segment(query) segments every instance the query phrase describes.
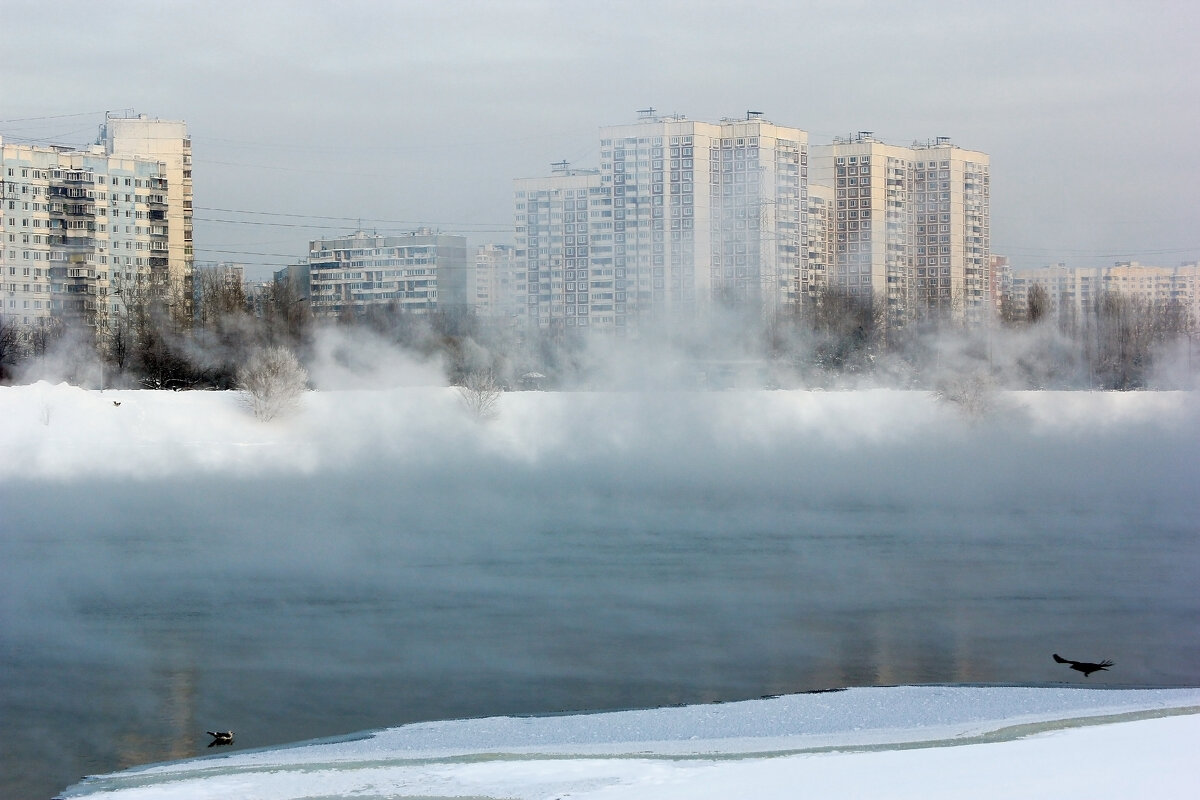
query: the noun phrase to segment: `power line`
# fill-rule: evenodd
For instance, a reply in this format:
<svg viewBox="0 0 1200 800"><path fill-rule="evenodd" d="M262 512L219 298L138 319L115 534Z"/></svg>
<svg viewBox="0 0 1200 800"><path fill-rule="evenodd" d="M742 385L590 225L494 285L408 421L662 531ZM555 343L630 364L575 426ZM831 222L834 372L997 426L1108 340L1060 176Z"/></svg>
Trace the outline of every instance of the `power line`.
<svg viewBox="0 0 1200 800"><path fill-rule="evenodd" d="M239 209L197 206L195 210L204 211L297 219L304 219L364 223L381 223L387 225L410 226L442 226L463 229L470 228L482 232L511 231L513 226L507 223L417 220L404 220L355 216L335 216L259 211ZM298 225L290 225L286 223L274 223L264 222L259 224L286 227L305 227ZM250 222L239 223L236 219L227 221L237 224L255 224Z"/></svg>
<svg viewBox="0 0 1200 800"><path fill-rule="evenodd" d="M19 122L39 121L59 119L106 114L108 110L95 111L34 117L5 119L0 119L0 124L5 124Z"/></svg>

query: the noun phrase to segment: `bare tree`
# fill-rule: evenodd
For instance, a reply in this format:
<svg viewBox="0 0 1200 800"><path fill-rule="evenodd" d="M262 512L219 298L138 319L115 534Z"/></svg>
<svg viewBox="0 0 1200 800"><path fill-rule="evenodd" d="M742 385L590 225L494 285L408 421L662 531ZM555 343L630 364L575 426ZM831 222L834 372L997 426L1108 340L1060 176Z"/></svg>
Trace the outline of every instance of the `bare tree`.
<svg viewBox="0 0 1200 800"><path fill-rule="evenodd" d="M271 284L269 297L265 307L265 316L268 328L268 335L271 341L285 344L290 347L301 348L306 344L312 329L313 317L308 297L300 295L294 283L290 280L277 280Z"/></svg>
<svg viewBox="0 0 1200 800"><path fill-rule="evenodd" d="M1144 388L1152 364L1155 335L1153 307L1140 297L1111 291L1101 294L1095 301L1096 348L1094 358L1094 374L1103 388L1121 390Z"/></svg>
<svg viewBox="0 0 1200 800"><path fill-rule="evenodd" d="M1014 326L1024 320L1025 316L1022 309L1018 307L1016 299L1011 291L1006 291L1000 296L999 318L1002 323L1009 326Z"/></svg>
<svg viewBox="0 0 1200 800"><path fill-rule="evenodd" d="M23 360L28 350L28 344L25 330L12 319L0 315L0 381L11 379L12 375L11 369Z"/></svg>
<svg viewBox="0 0 1200 800"><path fill-rule="evenodd" d="M54 342L60 338L65 330L61 319L49 317L41 317L29 329L28 335L32 355L36 358L44 358Z"/></svg>
<svg viewBox="0 0 1200 800"><path fill-rule="evenodd" d="M205 270L197 273L194 279L196 294L198 298L196 305L196 321L205 326L212 328L219 326L228 316L240 316L246 314L247 300L243 285L237 273L223 273L216 270Z"/></svg>
<svg viewBox="0 0 1200 800"><path fill-rule="evenodd" d="M494 418L498 413L498 403L503 391L499 382L491 370L468 372L462 377L461 384L456 387L465 406L477 419L485 420Z"/></svg>
<svg viewBox="0 0 1200 800"><path fill-rule="evenodd" d="M256 351L238 371L237 383L245 393L246 402L259 420L268 421L297 403L307 384L307 373L290 350L283 347L271 347Z"/></svg>
<svg viewBox="0 0 1200 800"><path fill-rule="evenodd" d="M855 295L839 288L827 287L820 292L811 307L811 319L816 341L814 356L819 366L836 371L849 372L866 372L871 370L886 329L886 308L870 295Z"/></svg>
<svg viewBox="0 0 1200 800"><path fill-rule="evenodd" d="M1035 283L1029 288L1026 305L1026 320L1031 324L1037 324L1046 317L1050 310L1050 299L1048 291L1042 283Z"/></svg>
<svg viewBox="0 0 1200 800"><path fill-rule="evenodd" d="M965 415L974 420L980 419L992 411L996 402L995 383L985 371L977 371L970 374L954 374L940 380L935 395L939 401L959 408Z"/></svg>

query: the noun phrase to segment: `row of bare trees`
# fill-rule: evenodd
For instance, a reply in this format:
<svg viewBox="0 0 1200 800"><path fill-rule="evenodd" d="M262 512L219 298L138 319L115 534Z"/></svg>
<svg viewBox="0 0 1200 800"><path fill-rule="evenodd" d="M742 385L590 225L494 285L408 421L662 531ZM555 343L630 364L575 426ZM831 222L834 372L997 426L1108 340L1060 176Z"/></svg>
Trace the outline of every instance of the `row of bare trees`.
<svg viewBox="0 0 1200 800"><path fill-rule="evenodd" d="M648 354L650 342L667 342L676 361L771 364L770 384L810 386L868 382L944 391L947 384L982 375L990 383L1011 388L1078 388L1131 389L1154 386L1171 351L1190 356L1197 322L1177 298L1158 304L1118 293L1101 294L1082 314L1055 314L1043 287L1032 288L1025 308L1003 304L998 325L966 325L960 316L929 314L900 326L890 325L885 306L872 297L830 289L768 316L745 304L718 304L704 320L644 321L638 336L597 346L602 340L562 326L531 330L462 310L408 311L396 305L373 307L360 314L346 313L330 324L360 328L398 348L443 361L452 385L516 388L531 374L542 387L600 386L613 378L596 353L603 350ZM161 388L229 388L238 385L238 372L256 352L271 347L288 349L306 363L315 327L305 300L287 282L275 284L267 295L248 298L241 284L214 273L199 273L194 305L182 302L167 289L142 280L115 284L109 314L90 332L53 321L26 328L0 318L0 381L36 376L28 367L55 358L77 370L72 380L101 365L101 384Z"/></svg>
<svg viewBox="0 0 1200 800"><path fill-rule="evenodd" d="M1031 328L1048 327L1056 329L1068 347L1061 349L1060 360L1077 359L1081 368L1086 369L1088 385L1094 388L1123 390L1148 387L1158 368L1173 354L1183 353L1184 369L1190 372L1192 365L1185 362L1191 353L1200 322L1194 318L1187 304L1179 296L1152 301L1142 296L1114 291L1102 292L1081 310L1071 306L1055 311L1049 291L1039 282L1030 287L1024 309L1010 303L1003 305L1001 318L1009 328Z"/></svg>
<svg viewBox="0 0 1200 800"><path fill-rule="evenodd" d="M299 352L307 346L311 331L310 316L304 300L286 283L277 283L262 297L247 297L242 284L208 273L198 273L193 312L192 286L168 285L141 274L128 280L115 279L99 302L100 310L90 326L81 319L47 318L26 326L11 318L0 317L0 380L60 379L88 385L179 389L196 388L228 389L236 384L238 369L259 349L276 346Z"/></svg>
<svg viewBox="0 0 1200 800"><path fill-rule="evenodd" d="M1179 297L1151 302L1141 296L1104 292L1080 313L1072 310L1056 313L1046 288L1038 283L1031 288L1026 305L1019 309L1006 297L997 325L965 323L961 315L926 313L900 326L890 325L884 305L870 296L852 295L830 288L768 324L765 350L772 358L785 360L807 379L869 375L886 383L926 387L942 391L947 380L954 383L984 375L989 382L1010 388L1086 388L1124 390L1160 386L1173 380L1180 385L1192 386L1193 368L1200 365L1192 355L1199 322ZM1166 375L1170 360L1179 361L1173 378Z"/></svg>

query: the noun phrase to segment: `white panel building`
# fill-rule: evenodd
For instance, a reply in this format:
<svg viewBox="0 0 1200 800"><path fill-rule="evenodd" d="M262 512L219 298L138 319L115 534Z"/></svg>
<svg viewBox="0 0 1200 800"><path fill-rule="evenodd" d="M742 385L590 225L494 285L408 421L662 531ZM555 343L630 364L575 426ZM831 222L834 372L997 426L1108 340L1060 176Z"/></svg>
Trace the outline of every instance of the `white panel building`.
<svg viewBox="0 0 1200 800"><path fill-rule="evenodd" d="M518 264L527 271L526 315L529 322L542 327L558 325L625 332L655 318L688 318L704 312L714 300L755 304L767 311L794 296L804 257L808 135L802 130L775 125L753 112L743 119L709 123L659 116L649 108L633 123L600 128L600 170L572 170L562 163L550 177L518 179L514 185Z"/></svg>
<svg viewBox="0 0 1200 800"><path fill-rule="evenodd" d="M184 178L183 155L190 161L190 146L184 122L136 119L142 133L162 150L176 149L180 166L174 170L148 147L136 147L105 132L116 120L110 115L96 145L85 149L0 142L0 313L27 326L57 318L102 328L123 308L125 289L155 278L165 286L175 281L179 290L173 295L189 306L191 274L191 190L190 163ZM172 188L172 175L180 184Z"/></svg>
<svg viewBox="0 0 1200 800"><path fill-rule="evenodd" d="M565 163L558 163L548 177L518 179L514 182L515 256L514 290L517 298L518 312L532 328L612 328L615 322L614 293L612 199L597 170L573 170Z"/></svg>
<svg viewBox="0 0 1200 800"><path fill-rule="evenodd" d="M101 129L99 141L111 155L158 161L166 183L163 201L174 213L162 217L166 232L167 281L188 298L192 293L191 281L194 262L193 235L193 188L191 142L184 122L150 119L145 115L126 116L109 113Z"/></svg>
<svg viewBox="0 0 1200 800"><path fill-rule="evenodd" d="M426 313L435 310L466 309L469 304L467 250L465 237L423 228L407 234L382 235L361 230L347 236L311 241L308 260L310 287L309 297L311 310L317 316L333 317L347 313L359 314L374 306Z"/></svg>

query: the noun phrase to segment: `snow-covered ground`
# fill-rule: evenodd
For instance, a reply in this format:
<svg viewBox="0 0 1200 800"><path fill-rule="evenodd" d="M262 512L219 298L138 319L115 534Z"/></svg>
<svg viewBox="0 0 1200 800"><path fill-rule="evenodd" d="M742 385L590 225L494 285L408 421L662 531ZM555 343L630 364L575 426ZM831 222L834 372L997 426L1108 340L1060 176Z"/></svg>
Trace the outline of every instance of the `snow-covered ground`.
<svg viewBox="0 0 1200 800"><path fill-rule="evenodd" d="M1200 774L1193 763L1200 744L1200 690L1118 690L940 687L858 688L734 703L556 717L484 719L413 724L352 740L215 756L94 777L62 793L64 798L95 796L116 800L342 798L637 798L795 798L799 797L986 798L1085 797L1089 798L1188 797L1200 792Z"/></svg>
<svg viewBox="0 0 1200 800"><path fill-rule="evenodd" d="M474 420L455 389L437 385L307 392L293 412L263 424L252 417L238 392L99 391L42 383L1 388L0 478L58 479L101 474L110 477L303 473L353 468L368 459L414 468L473 465L478 471L499 462L550 469L579 467L596 476L615 469L629 475L631 463L657 474L666 470L689 479L711 473L726 481L746 463L770 461L813 470L821 489L863 477L862 450L874 461L898 453L904 469L870 490L923 495L928 478L976 476L986 481L1028 476L1013 460L1038 460L1040 445L1071 467L1121 470L1121 456L1140 446L1152 451L1158 438L1174 442L1200 431L1200 394L1193 392L996 392L985 411L974 417L926 392L879 389L844 392L750 390L721 392L512 392L500 397L495 420ZM1173 462L1143 477L1148 481L1173 481L1197 466ZM979 464L982 451L993 463Z"/></svg>

